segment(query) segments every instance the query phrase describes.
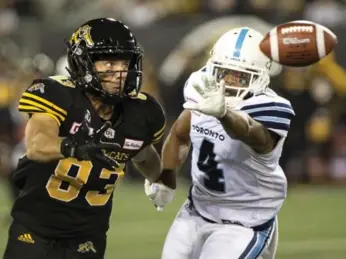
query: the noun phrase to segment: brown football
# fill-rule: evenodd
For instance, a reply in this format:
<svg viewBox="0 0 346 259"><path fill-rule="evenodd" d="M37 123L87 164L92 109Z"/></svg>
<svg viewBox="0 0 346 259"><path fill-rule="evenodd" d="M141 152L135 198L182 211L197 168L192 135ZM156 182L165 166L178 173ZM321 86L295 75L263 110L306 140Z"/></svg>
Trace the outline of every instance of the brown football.
<svg viewBox="0 0 346 259"><path fill-rule="evenodd" d="M286 23L277 26L267 33L260 44L260 49L266 56L283 65L300 67L301 66L307 66L317 62L326 56L333 50L337 43L337 36L329 29L319 24L308 21L294 21Z"/></svg>

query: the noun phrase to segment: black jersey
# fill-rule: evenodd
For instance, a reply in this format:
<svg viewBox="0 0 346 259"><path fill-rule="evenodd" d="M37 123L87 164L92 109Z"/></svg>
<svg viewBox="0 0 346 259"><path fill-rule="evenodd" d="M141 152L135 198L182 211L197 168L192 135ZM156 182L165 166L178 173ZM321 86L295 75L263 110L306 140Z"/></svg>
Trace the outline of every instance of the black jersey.
<svg viewBox="0 0 346 259"><path fill-rule="evenodd" d="M124 174L125 164L141 150L148 145L159 142L164 135L165 117L161 107L150 95L141 92L136 98L125 98L121 104L116 107L112 120L113 126L104 133L103 141L115 143L116 147L107 154L119 162L121 166L115 171L106 170L99 161L79 161L73 158L68 158L48 163L41 163L30 160L23 156L14 175L16 183L22 191L14 204L12 211L13 218L39 234L55 238L69 238L85 236L94 236L98 234L104 234L108 228L112 204L113 189L118 181ZM87 115L92 130L96 131L104 122L96 113L88 99L80 89L75 87L67 77L55 76L47 79L37 80L23 93L19 103L19 110L28 114L43 113L54 118L59 125L60 137L67 137L76 133L83 120Z"/></svg>

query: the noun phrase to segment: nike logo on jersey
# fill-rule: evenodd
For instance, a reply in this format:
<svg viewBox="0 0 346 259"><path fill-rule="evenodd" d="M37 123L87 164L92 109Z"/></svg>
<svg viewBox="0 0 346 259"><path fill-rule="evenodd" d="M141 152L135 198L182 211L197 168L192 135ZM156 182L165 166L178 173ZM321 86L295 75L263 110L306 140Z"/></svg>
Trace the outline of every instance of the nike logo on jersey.
<svg viewBox="0 0 346 259"><path fill-rule="evenodd" d="M219 134L219 133L214 131L207 128L200 127L196 125L192 125L193 132L194 131L195 131L199 133L203 134L207 136L210 136L216 139L220 139L218 140L223 141L225 140L225 136L223 134Z"/></svg>

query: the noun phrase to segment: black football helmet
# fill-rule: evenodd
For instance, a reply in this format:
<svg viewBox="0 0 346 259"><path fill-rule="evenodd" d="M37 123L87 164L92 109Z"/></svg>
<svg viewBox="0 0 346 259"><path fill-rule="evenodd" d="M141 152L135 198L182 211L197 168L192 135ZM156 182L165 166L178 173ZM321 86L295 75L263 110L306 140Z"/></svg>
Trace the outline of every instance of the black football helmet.
<svg viewBox="0 0 346 259"><path fill-rule="evenodd" d="M68 70L72 79L78 87L99 97L106 103L113 104L128 96L134 96L138 94L141 87L142 79L142 64L143 50L139 47L136 39L128 27L121 22L111 18L101 18L88 21L79 27L73 34L67 44ZM94 61L108 58L117 58L129 61L126 80L123 89L117 94L112 94L107 92L103 89L101 84L102 80L102 75L94 70ZM116 71L121 73L122 71Z"/></svg>

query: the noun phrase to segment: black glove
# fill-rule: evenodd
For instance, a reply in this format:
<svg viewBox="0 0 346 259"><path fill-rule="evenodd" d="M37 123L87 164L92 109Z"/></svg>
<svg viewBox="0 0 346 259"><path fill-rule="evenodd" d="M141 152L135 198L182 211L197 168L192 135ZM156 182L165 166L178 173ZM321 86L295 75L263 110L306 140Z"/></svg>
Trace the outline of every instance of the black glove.
<svg viewBox="0 0 346 259"><path fill-rule="evenodd" d="M110 170L113 170L119 166L118 162L111 158L105 155L107 150L114 150L119 145L114 143L103 143L100 141L104 134L107 129L111 127L111 123L107 122L102 125L100 129L90 136L89 135L89 130L90 128L87 122L84 120L81 125L76 134L73 138L66 138L62 140L61 147L61 154L65 157L73 157L80 161L85 160L90 161L95 159L102 163L104 167Z"/></svg>

